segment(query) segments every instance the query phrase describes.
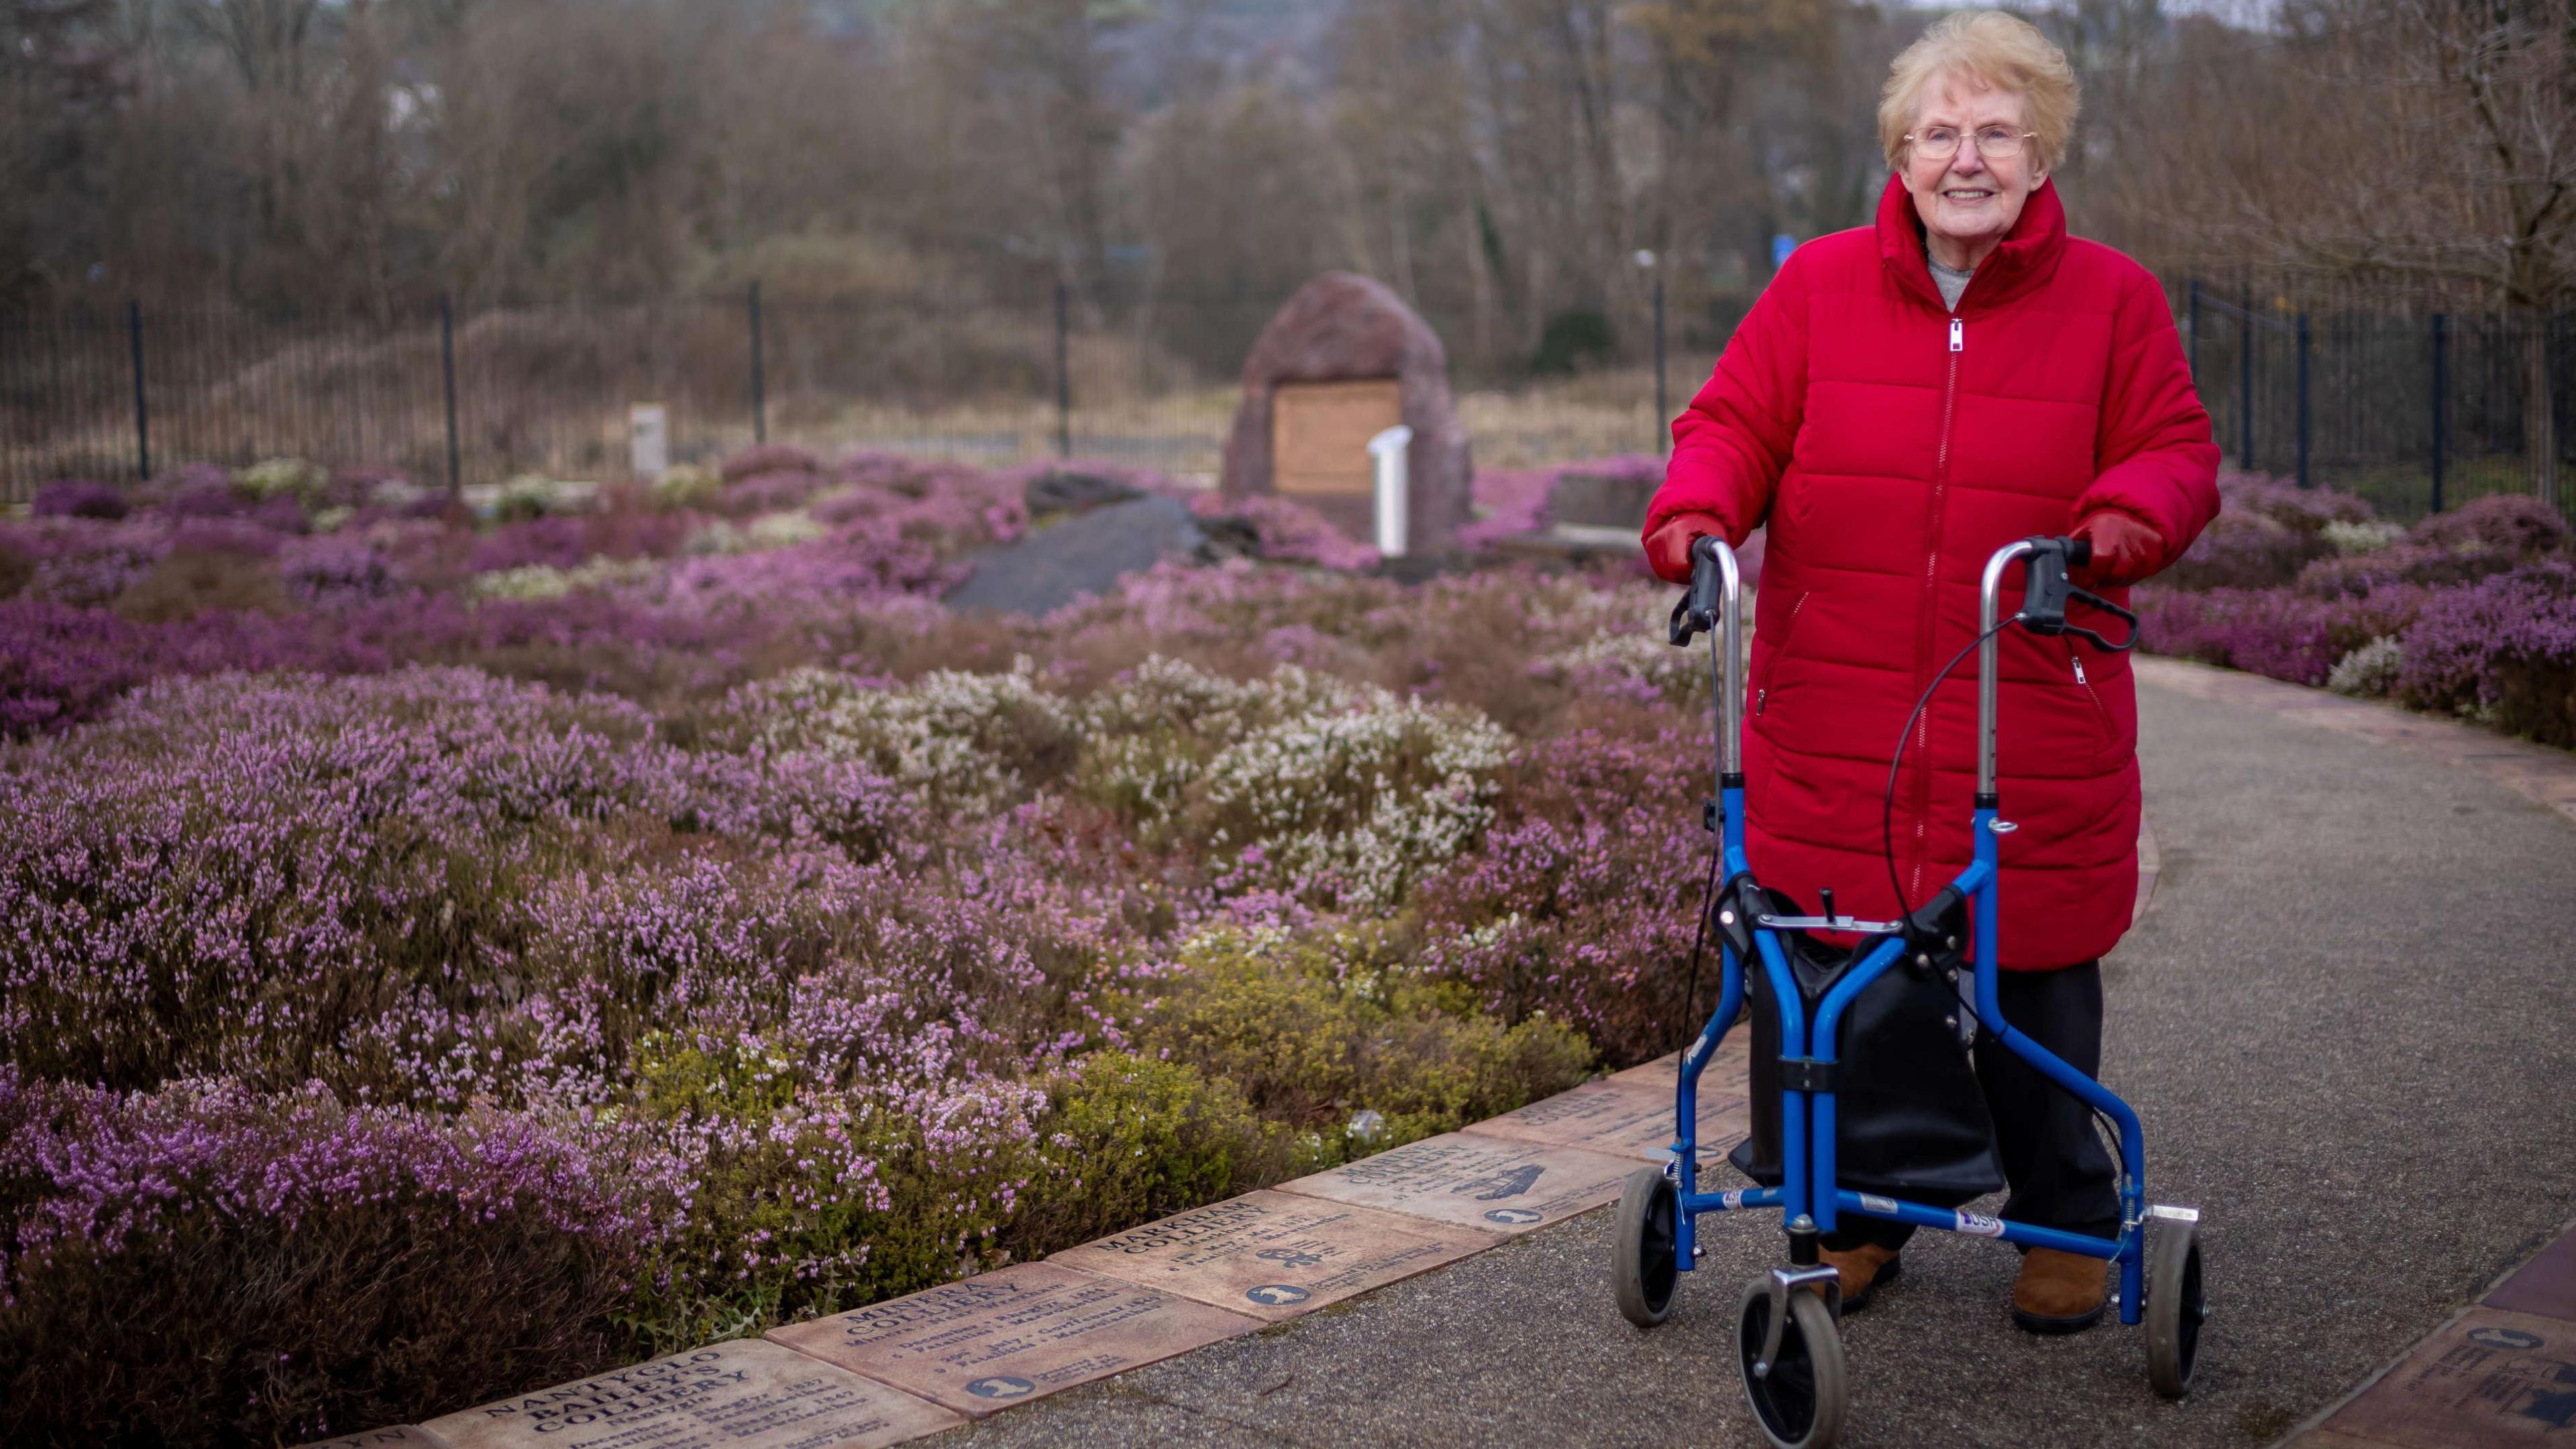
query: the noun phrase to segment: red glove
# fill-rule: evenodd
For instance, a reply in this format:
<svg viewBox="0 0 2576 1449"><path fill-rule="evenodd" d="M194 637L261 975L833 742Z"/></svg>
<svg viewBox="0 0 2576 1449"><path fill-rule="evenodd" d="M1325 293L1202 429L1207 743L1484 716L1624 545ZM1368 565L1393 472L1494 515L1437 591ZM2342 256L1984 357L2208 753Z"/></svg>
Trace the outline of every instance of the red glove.
<svg viewBox="0 0 2576 1449"><path fill-rule="evenodd" d="M2069 577L2077 586L2093 590L2129 586L2140 582L2158 570L2165 552L2164 541L2154 529L2123 513L2103 509L2090 514L2076 525L2070 536L2091 543L2091 558L2084 567L2069 570Z"/></svg>
<svg viewBox="0 0 2576 1449"><path fill-rule="evenodd" d="M1700 536L1709 535L1725 538L1727 531L1723 521L1714 514L1693 512L1673 516L1645 540L1645 551L1648 565L1656 575L1670 583L1688 585L1693 569L1690 553L1692 543Z"/></svg>

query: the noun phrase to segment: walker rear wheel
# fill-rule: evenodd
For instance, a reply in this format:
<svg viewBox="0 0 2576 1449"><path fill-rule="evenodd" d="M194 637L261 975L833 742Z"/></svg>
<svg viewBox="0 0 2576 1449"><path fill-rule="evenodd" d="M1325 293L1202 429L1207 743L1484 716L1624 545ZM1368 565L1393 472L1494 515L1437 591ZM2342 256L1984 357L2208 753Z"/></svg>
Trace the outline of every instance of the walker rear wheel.
<svg viewBox="0 0 2576 1449"><path fill-rule="evenodd" d="M1771 1443L1779 1449L1828 1449L1837 1443L1846 1418L1849 1395L1847 1368L1836 1325L1822 1298L1803 1287L1788 1292L1789 1312L1779 1349L1766 1375L1755 1372L1773 1312L1771 1278L1765 1274L1748 1282L1738 1309L1739 1370L1749 1403Z"/></svg>
<svg viewBox="0 0 2576 1449"><path fill-rule="evenodd" d="M2203 1292L2203 1269L2195 1222L2160 1220L2146 1266L2144 1311L2151 1385L2159 1395L2178 1400L2188 1393L2206 1310Z"/></svg>
<svg viewBox="0 0 2576 1449"><path fill-rule="evenodd" d="M1653 1328L1667 1319L1678 1280L1678 1194L1676 1184L1656 1167L1640 1167L1628 1177L1618 1208L1612 1275L1615 1296L1622 1315L1640 1328Z"/></svg>

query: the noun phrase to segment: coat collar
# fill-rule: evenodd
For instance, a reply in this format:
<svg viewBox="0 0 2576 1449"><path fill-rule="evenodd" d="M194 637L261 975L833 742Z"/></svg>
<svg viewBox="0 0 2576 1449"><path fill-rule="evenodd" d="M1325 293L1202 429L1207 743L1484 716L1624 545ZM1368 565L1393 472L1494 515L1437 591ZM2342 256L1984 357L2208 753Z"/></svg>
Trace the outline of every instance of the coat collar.
<svg viewBox="0 0 2576 1449"><path fill-rule="evenodd" d="M2030 194L2007 237L1977 270L1961 301L1960 311L1985 310L2019 296L2051 279L2064 251L2066 238L2065 214L2051 177ZM1874 225L1883 264L1901 285L1937 311L1948 312L1930 275L1921 222L1901 178L1891 174L1879 205Z"/></svg>

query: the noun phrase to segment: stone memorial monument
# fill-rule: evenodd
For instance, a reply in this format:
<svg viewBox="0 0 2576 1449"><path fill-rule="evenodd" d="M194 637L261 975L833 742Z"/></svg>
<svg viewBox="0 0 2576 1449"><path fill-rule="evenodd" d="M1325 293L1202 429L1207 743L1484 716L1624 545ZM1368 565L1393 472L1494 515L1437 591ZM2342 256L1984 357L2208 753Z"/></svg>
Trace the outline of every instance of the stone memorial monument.
<svg viewBox="0 0 2576 1449"><path fill-rule="evenodd" d="M1406 453L1406 538L1409 553L1445 553L1469 514L1473 474L1469 443L1457 420L1441 340L1387 287L1362 275L1332 271L1303 286L1261 332L1242 368L1243 395L1224 454L1221 491L1230 499L1277 494L1311 507L1353 539L1368 543L1375 535L1371 438L1401 423L1413 432Z"/></svg>

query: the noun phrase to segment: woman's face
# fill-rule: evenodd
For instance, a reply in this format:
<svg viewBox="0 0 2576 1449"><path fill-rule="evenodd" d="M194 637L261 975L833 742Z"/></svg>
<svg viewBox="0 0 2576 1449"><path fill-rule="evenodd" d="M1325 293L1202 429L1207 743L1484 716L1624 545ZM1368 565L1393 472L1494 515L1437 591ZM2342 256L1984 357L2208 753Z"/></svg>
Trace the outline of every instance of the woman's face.
<svg viewBox="0 0 2576 1449"><path fill-rule="evenodd" d="M2017 93L1979 86L1968 78L1947 74L1935 77L1926 87L1911 134L1920 137L1931 128L1947 128L1961 139L1955 154L1938 158L1926 156L1920 143L1908 145L1903 180L1925 227L1935 257L1951 267L1973 266L2002 241L2017 219L2030 192L2044 180L2026 137L2016 155L1988 156L1974 142L1980 131L1997 126L2017 138L2025 131L2023 98Z"/></svg>

